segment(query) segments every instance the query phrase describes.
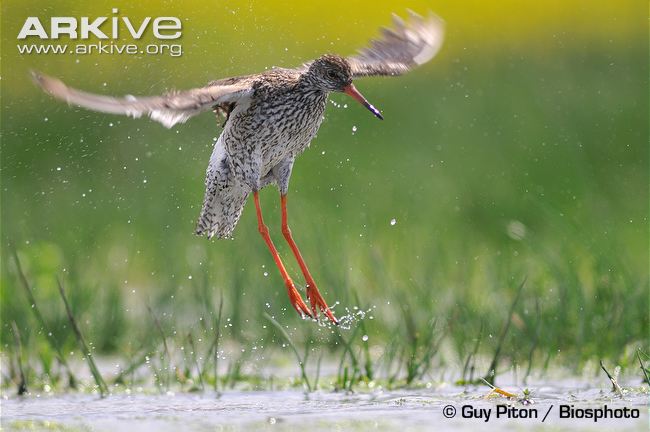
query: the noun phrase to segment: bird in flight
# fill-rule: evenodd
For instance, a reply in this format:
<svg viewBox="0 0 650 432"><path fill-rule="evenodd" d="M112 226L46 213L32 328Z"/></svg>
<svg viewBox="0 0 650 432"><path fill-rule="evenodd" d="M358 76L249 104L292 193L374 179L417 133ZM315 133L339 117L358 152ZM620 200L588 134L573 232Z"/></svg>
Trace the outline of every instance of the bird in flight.
<svg viewBox="0 0 650 432"><path fill-rule="evenodd" d="M335 325L338 321L323 298L294 240L288 224L287 195L294 161L310 144L321 124L330 92L343 92L358 101L379 119L383 119L381 112L367 101L353 83L353 79L368 76L398 76L431 60L441 48L444 32L444 22L434 14L424 17L409 11L409 19L403 20L394 14L392 28L382 28L380 36L350 57L328 54L295 68L274 68L261 73L217 80L203 87L182 91L173 91L161 96L145 97L133 96L113 97L89 93L69 87L59 80L33 71L33 80L47 93L70 104L105 113L127 115L135 118L147 116L169 128L205 111L212 111L225 117L223 129L214 147L206 173L204 201L196 227L196 234L220 238L230 237L239 219L248 196L252 193L257 215L258 229L272 255L286 286L291 304L301 315L317 318L320 310ZM298 263L306 283L306 292L311 308L307 306L279 256L263 219L258 192L270 183L278 186L281 203L281 231Z"/></svg>

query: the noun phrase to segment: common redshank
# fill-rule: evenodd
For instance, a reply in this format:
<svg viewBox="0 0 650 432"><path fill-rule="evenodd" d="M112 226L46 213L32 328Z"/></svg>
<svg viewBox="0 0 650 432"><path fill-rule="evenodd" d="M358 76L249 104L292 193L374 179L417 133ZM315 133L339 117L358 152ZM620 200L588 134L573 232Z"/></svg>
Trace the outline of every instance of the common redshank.
<svg viewBox="0 0 650 432"><path fill-rule="evenodd" d="M252 193L257 214L258 229L270 251L287 288L291 304L301 315L316 318L321 310L333 324L339 323L323 298L294 240L288 223L287 196L290 177L295 158L307 148L319 129L330 92L343 92L358 101L381 120L383 115L355 88L352 79L359 77L384 75L389 76L400 75L431 60L439 50L443 41L444 22L432 13L426 18L409 11L409 18L405 21L394 14L392 28L382 28L380 37L370 41L369 46L348 57L328 54L293 69L276 68L257 74L216 80L203 87L182 91L173 91L161 96L147 97L126 96L118 98L88 93L67 86L57 79L33 71L34 80L45 92L70 104L106 113L127 115L136 118L146 115L169 128L209 109L225 117L223 129L214 147L206 173L204 202L196 228L196 234L220 238L230 237L239 219L248 196ZM306 282L306 292L311 308L307 307L276 250L263 219L258 192L268 184L275 184L280 191L282 233L298 263Z"/></svg>

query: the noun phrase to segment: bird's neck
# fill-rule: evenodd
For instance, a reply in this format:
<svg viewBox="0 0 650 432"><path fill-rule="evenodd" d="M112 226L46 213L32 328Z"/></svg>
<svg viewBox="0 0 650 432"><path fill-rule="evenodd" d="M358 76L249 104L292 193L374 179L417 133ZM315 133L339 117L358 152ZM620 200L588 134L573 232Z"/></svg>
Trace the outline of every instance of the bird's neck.
<svg viewBox="0 0 650 432"><path fill-rule="evenodd" d="M312 76L309 72L302 74L298 80L296 87L305 93L312 93L324 96L326 97L330 92L321 88L317 79Z"/></svg>

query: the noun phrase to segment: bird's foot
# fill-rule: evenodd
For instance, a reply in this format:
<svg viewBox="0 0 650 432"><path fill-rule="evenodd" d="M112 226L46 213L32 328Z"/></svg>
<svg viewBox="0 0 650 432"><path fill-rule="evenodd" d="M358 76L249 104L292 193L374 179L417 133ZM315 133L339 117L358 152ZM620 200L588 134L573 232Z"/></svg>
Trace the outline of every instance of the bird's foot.
<svg viewBox="0 0 650 432"><path fill-rule="evenodd" d="M338 325L339 322L329 308L319 291L315 285L307 285L307 296L311 306L312 312L314 317L318 317L319 310L323 312L325 315L333 324Z"/></svg>
<svg viewBox="0 0 650 432"><path fill-rule="evenodd" d="M311 318L315 318L314 317L299 293L293 284L287 286L287 290L290 301L295 310L302 316L306 316Z"/></svg>

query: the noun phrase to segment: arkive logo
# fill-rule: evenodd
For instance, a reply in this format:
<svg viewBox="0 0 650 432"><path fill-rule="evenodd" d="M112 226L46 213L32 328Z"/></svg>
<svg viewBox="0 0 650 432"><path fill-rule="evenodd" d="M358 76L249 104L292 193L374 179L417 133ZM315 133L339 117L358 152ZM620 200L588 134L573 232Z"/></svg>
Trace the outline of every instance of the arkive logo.
<svg viewBox="0 0 650 432"><path fill-rule="evenodd" d="M61 54L84 55L90 54L127 55L157 55L164 54L177 57L182 55L182 46L177 43L167 43L182 37L182 21L177 17L145 17L141 19L132 19L127 16L120 16L118 8L112 8L112 16L88 17L52 17L48 20L33 16L27 17L16 38L22 43L16 46L20 54ZM140 41L146 34L160 42L140 45L132 42ZM125 43L118 42L125 39L131 39Z"/></svg>
<svg viewBox="0 0 650 432"><path fill-rule="evenodd" d="M134 22L127 16L98 17L92 20L88 17L51 17L49 26L45 26L38 17L31 16L26 19L17 37L20 40L33 36L43 39L57 39L61 36L65 35L72 39L80 39L85 40L90 38L91 34L100 39L119 39L125 32L138 41L148 30L152 31L154 37L161 40L178 39L182 34L182 24L180 19L176 17L146 17L139 22ZM111 13L118 14L118 9L114 8ZM110 23L110 29L106 29L107 23Z"/></svg>

